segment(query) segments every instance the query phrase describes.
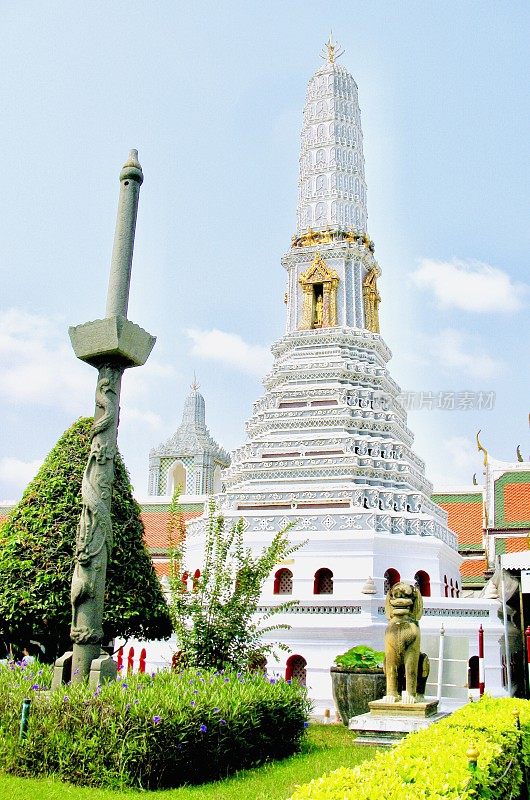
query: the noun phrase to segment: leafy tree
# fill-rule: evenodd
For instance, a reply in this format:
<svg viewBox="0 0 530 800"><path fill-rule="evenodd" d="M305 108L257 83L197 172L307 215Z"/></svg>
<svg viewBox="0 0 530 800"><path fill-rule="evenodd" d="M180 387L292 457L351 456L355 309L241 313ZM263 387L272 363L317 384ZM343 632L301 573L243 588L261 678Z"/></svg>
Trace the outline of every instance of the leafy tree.
<svg viewBox="0 0 530 800"><path fill-rule="evenodd" d="M288 609L299 602L291 600L274 607L260 616L257 611L263 585L277 563L286 558L301 546L290 544L287 535L291 525L280 531L260 554L253 556L250 548L244 547L242 519L227 530L223 516L216 513L214 502L210 502L205 532L204 561L200 576L194 577L186 566L186 538L183 534L183 519L178 508L178 499L174 496L170 511L169 532L175 534L171 553L170 572L171 601L170 611L182 662L189 666L219 669L228 667L242 669L259 662L260 658L273 650L274 644L262 642L262 634L291 627L284 624L266 624L271 617ZM182 578L188 574L193 585L188 588ZM280 649L288 650L284 644L276 644Z"/></svg>
<svg viewBox="0 0 530 800"><path fill-rule="evenodd" d="M19 647L33 638L45 645L47 658L51 658L71 647L69 632L71 618L70 589L76 533L81 509L81 482L90 447L91 418L81 418L66 431L53 449L0 530L0 636ZM171 632L171 624L166 603L143 540L143 526L139 517L140 509L133 497L127 471L118 453L116 460L112 505L114 546L107 570L104 623L105 637L169 638Z"/></svg>

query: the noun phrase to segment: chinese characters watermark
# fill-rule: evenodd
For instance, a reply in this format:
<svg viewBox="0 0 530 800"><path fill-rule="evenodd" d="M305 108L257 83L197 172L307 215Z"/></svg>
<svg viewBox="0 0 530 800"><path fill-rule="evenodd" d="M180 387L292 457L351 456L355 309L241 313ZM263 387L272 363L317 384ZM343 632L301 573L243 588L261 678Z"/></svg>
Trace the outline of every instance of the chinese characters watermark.
<svg viewBox="0 0 530 800"><path fill-rule="evenodd" d="M462 411L475 410L493 410L495 403L496 393L491 390L484 390L472 391L468 390L456 391L451 390L441 391L427 391L404 391L395 397L395 402L407 411L424 410L458 410ZM392 403L392 397L384 392L375 392L373 398L374 410L378 406L382 411Z"/></svg>

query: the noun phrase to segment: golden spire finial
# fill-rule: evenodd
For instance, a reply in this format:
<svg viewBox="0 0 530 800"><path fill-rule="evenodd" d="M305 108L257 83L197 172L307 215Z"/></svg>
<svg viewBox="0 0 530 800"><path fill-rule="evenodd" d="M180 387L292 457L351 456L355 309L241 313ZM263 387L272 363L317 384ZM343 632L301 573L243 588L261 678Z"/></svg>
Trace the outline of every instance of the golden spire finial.
<svg viewBox="0 0 530 800"><path fill-rule="evenodd" d="M344 52L337 43L333 41L333 35L331 31L327 41L324 47L324 53L320 56L332 64L341 56Z"/></svg>

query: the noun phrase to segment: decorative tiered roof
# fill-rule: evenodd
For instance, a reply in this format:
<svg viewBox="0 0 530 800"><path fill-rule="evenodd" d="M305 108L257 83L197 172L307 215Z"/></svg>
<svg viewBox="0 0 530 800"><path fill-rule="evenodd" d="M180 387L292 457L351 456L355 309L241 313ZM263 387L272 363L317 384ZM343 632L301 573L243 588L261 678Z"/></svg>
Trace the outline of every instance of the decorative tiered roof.
<svg viewBox="0 0 530 800"><path fill-rule="evenodd" d="M330 38L326 47L325 62L316 72L309 82L303 116L302 141L300 161L299 196L297 215L297 231L298 237L309 230L322 231L329 228L347 227L366 234L367 219L363 148L357 85L351 74L336 60L341 54Z"/></svg>
<svg viewBox="0 0 530 800"><path fill-rule="evenodd" d="M195 379L190 392L185 401L181 423L176 432L165 442L161 444L150 452L150 469L148 493L152 495L170 495L180 482L182 494L208 494L221 489L218 478L221 469L229 465L230 458L226 451L217 444L210 434L205 422L205 402ZM172 479L173 470L180 469L178 478Z"/></svg>

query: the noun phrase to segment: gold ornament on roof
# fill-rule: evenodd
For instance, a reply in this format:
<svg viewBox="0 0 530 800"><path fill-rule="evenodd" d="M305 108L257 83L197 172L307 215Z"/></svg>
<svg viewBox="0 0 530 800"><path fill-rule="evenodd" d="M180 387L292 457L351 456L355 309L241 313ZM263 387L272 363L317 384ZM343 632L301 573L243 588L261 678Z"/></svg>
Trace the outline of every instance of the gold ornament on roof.
<svg viewBox="0 0 530 800"><path fill-rule="evenodd" d="M344 242L364 246L372 252L374 252L375 248L374 244L366 233L361 232L354 229L333 228L328 227L320 231L316 231L311 228L299 235L293 235L291 239L291 247L308 247L323 244L329 244L335 242Z"/></svg>
<svg viewBox="0 0 530 800"><path fill-rule="evenodd" d="M327 41L324 46L324 51L321 57L325 60L332 64L334 63L336 59L343 55L345 51L337 43L333 41L333 35L331 31Z"/></svg>
<svg viewBox="0 0 530 800"><path fill-rule="evenodd" d="M486 467L488 464L488 452L485 447L481 444L479 437L481 431L480 428L476 435L476 437L477 447L479 452L483 452L484 456L483 457L483 465Z"/></svg>
<svg viewBox="0 0 530 800"><path fill-rule="evenodd" d="M516 453L518 462L523 462L524 460L524 459L521 452L520 445L518 445L516 449Z"/></svg>

